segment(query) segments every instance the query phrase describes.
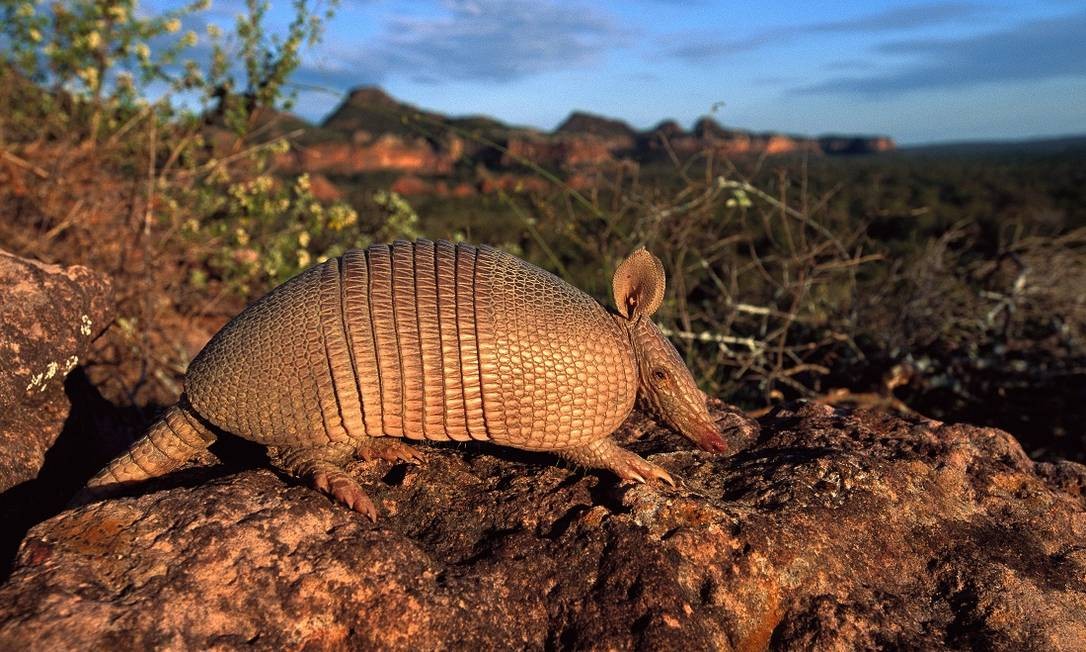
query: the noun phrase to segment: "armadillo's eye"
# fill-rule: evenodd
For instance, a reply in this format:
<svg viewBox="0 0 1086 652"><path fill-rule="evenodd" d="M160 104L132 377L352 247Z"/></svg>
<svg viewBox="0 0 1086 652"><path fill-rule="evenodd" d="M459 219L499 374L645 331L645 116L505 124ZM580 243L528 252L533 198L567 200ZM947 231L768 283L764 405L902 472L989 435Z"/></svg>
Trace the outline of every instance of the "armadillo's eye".
<svg viewBox="0 0 1086 652"><path fill-rule="evenodd" d="M657 368L652 371L652 376L655 381L659 382L663 382L667 380L669 376L668 371L662 368Z"/></svg>

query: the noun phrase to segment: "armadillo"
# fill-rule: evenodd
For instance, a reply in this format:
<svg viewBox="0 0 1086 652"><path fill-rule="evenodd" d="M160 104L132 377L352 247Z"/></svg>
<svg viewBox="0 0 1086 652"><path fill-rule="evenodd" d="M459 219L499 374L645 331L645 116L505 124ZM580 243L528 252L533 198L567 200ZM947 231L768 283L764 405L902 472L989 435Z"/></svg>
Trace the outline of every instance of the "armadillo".
<svg viewBox="0 0 1086 652"><path fill-rule="evenodd" d="M376 508L344 466L353 456L419 462L422 458L402 440L474 440L533 451L549 451L580 466L609 470L625 480L675 482L666 470L619 446L609 437L629 416L639 398L650 411L702 449L723 453L726 445L691 374L676 351L650 319L664 297L665 277L661 261L640 248L619 265L612 279L614 311L550 273L493 247L420 240L353 250L304 271L252 304L220 330L190 363L181 400L152 425L146 435L88 482L81 502L177 468L225 432L268 446L275 464L355 510L375 518Z"/></svg>

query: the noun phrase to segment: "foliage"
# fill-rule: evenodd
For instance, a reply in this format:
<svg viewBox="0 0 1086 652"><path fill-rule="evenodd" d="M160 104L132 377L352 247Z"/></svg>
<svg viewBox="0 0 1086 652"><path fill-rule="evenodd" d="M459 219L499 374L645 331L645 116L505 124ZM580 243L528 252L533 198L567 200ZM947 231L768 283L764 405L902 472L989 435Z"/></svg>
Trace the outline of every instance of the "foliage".
<svg viewBox="0 0 1086 652"><path fill-rule="evenodd" d="M186 232L198 241L210 236L222 245L214 248L206 266L230 284L231 289L244 296L252 296L253 290L279 284L312 265L340 255L348 249L368 246L375 241L420 237L417 215L408 203L394 192L377 191L373 202L384 210L374 231L364 232L358 228L359 217L355 209L339 202L326 207L313 194L308 175L302 174L290 186L268 174L230 185L225 195L201 195L200 199L209 203L197 211L214 217L207 222L206 233L201 233L201 222L192 218L186 225ZM202 266L193 269L195 285L207 284L206 270Z"/></svg>
<svg viewBox="0 0 1086 652"><path fill-rule="evenodd" d="M111 274L121 291L119 326L109 331L113 346L136 358L142 371L124 371L114 380L130 400L144 393L164 401L177 387L161 369L184 369L185 355L176 345L167 354L154 350L173 309L197 314L212 309L225 296L247 297L297 272L310 263L387 232L379 222L359 220L356 210L342 203L317 201L306 177L283 180L273 173L277 158L284 155L289 134L275 127L293 99L286 80L299 63L302 49L316 42L333 5L323 12L310 0L295 0L293 19L281 34L267 30L267 0L250 0L229 34L205 17L208 3L202 0L154 17L139 11L134 0L81 0L48 4L0 0L0 151L9 183L0 183L0 203L12 219L0 220L0 241L21 253L44 259L84 263ZM163 314L156 298L171 297L172 309ZM203 34L187 27L207 24Z"/></svg>
<svg viewBox="0 0 1086 652"><path fill-rule="evenodd" d="M49 4L18 0L4 0L1 11L9 64L35 81L78 95L101 96L119 71L139 72L137 79L145 85L159 80L173 82L178 79L168 71L185 49L196 45L198 35L190 31L180 36L182 20L209 7L207 0L198 0L179 9L150 17L141 17L133 0L109 0L105 2L57 2ZM131 90L127 85L113 87L115 93L126 93ZM152 59L151 43L157 39L160 46ZM178 35L168 40L169 35Z"/></svg>
<svg viewBox="0 0 1086 652"><path fill-rule="evenodd" d="M207 262L210 269L231 284L233 290L245 295L250 294L252 282L278 284L312 264L339 254L345 245L358 246L365 242L361 234L347 230L357 223L357 212L344 205L325 207L313 197L307 176L301 176L289 187L268 175L261 176L231 184L224 195L203 194L200 198L209 204L198 211L215 217L202 228L201 221L193 218L187 222L185 231L190 237L201 239L209 235L224 245L214 249ZM193 268L197 285L206 283L205 269Z"/></svg>
<svg viewBox="0 0 1086 652"><path fill-rule="evenodd" d="M239 43L238 52L232 56L217 42L212 55L210 83L214 95L222 100L220 110L227 128L242 136L252 126L251 119L260 107L274 107L287 111L291 110L295 98L294 93L284 93L289 75L299 66L301 48L316 44L322 35L323 21L332 18L332 5L322 14L313 10L306 0L293 0L294 16L284 36L267 32L264 23L269 5L268 0L246 0L247 12L237 16L236 32ZM245 81L243 88L237 88L237 83L231 75L230 61L239 58L244 63Z"/></svg>

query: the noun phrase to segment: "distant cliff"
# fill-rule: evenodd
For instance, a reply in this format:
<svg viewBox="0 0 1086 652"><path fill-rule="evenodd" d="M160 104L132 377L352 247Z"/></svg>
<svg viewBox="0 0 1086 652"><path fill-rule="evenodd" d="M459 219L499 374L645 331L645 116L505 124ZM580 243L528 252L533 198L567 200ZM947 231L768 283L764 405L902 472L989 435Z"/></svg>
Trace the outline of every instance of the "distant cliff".
<svg viewBox="0 0 1086 652"><path fill-rule="evenodd" d="M280 166L290 171L337 175L355 175L379 172L398 172L406 175L395 183L405 194L465 194L511 188L535 189L540 184L527 182L521 175L533 166L541 166L584 184L585 172L604 167L634 167L675 158L683 160L702 153L732 157L806 153L814 155L870 154L895 150L894 141L886 136L834 135L816 138L777 133L759 133L723 127L710 118L700 118L689 132L674 121L665 121L650 130L639 131L619 120L575 111L552 132L510 125L485 117L450 117L402 103L376 87L355 89L321 125L305 128L295 147L279 159Z"/></svg>

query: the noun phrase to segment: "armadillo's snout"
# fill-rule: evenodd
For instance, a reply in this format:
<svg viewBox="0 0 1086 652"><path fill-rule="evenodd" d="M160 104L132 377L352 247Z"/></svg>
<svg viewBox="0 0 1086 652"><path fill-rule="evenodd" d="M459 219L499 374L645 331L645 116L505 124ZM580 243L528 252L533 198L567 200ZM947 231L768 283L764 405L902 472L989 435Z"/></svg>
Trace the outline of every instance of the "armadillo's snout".
<svg viewBox="0 0 1086 652"><path fill-rule="evenodd" d="M661 415L670 426L703 450L719 453L727 452L730 448L722 435L721 429L716 424L704 403L692 397L682 401L676 401L671 410L664 410ZM700 394L696 398L703 398Z"/></svg>
<svg viewBox="0 0 1086 652"><path fill-rule="evenodd" d="M686 410L672 425L683 435L694 443L699 449L719 453L726 452L729 447L707 409L702 404L693 409Z"/></svg>
<svg viewBox="0 0 1086 652"><path fill-rule="evenodd" d="M698 393L687 394L665 394L651 395L647 397L646 405L658 418L684 437L692 442L700 449L718 453L726 452L729 447L705 405L698 400L704 398Z"/></svg>
<svg viewBox="0 0 1086 652"><path fill-rule="evenodd" d="M713 452L722 453L728 451L728 446L715 426L704 429L697 437L692 438L695 443L700 449Z"/></svg>
<svg viewBox="0 0 1086 652"><path fill-rule="evenodd" d="M734 409L729 409L722 412L715 413L716 422L711 429L711 434L705 436L705 444L699 443L701 448L718 452L723 452L727 449L736 447L743 448L758 437L760 431L760 427L757 421ZM722 433L727 433L727 443L723 438Z"/></svg>
<svg viewBox="0 0 1086 652"><path fill-rule="evenodd" d="M639 396L655 415L676 431L703 450L719 453L726 452L729 448L708 408L708 398L698 387L691 373L674 347L650 320L641 320L635 324L633 341L640 367L641 383Z"/></svg>

